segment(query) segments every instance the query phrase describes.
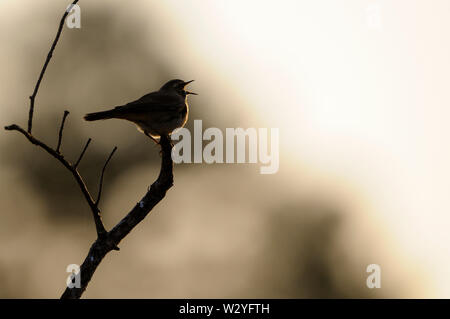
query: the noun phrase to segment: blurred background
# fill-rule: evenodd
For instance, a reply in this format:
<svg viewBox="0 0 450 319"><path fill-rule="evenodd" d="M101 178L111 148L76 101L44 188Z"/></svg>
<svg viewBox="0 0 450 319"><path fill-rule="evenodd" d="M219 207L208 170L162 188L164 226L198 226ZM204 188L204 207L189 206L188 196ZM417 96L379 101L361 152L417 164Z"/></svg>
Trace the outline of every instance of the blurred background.
<svg viewBox="0 0 450 319"><path fill-rule="evenodd" d="M191 110L188 128L192 128L194 119L201 119L205 127L280 128L280 170L274 175L259 175L260 164L181 164L174 166L175 185L142 223L120 244L121 252L110 252L101 264L84 294L85 298L413 298L450 298L450 201L449 197L450 179L448 137L450 66L449 23L450 3L446 1L367 0L271 1L174 0L158 1L81 0L81 29L65 27L36 99L33 133L52 146L56 145L58 128L64 109L70 110L61 151L74 162L90 136L93 140L79 168L94 196L104 161L115 144L119 147L106 172L101 207L106 228L111 228L139 201L159 173L159 150L130 123L115 120L91 123L81 120L85 113L123 104L156 89L171 78L196 79L190 88L201 95L190 97ZM20 133L3 131L0 135L0 298L57 298L64 291L68 264L81 264L96 234L90 211L70 174L54 159L26 141ZM0 2L0 116L2 126L16 123L26 127L29 99L68 0L4 0ZM366 285L368 264L381 266L381 289L369 289Z"/></svg>

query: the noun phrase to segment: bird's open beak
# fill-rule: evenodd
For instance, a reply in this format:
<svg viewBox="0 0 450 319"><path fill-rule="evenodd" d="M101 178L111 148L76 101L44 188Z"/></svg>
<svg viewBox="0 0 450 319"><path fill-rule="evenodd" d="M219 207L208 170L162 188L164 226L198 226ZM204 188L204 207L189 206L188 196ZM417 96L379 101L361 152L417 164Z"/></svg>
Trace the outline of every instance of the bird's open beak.
<svg viewBox="0 0 450 319"><path fill-rule="evenodd" d="M197 95L199 94L192 92L186 90L186 92L185 90L186 94ZM191 80L186 82L185 81L184 86L186 86L195 80Z"/></svg>

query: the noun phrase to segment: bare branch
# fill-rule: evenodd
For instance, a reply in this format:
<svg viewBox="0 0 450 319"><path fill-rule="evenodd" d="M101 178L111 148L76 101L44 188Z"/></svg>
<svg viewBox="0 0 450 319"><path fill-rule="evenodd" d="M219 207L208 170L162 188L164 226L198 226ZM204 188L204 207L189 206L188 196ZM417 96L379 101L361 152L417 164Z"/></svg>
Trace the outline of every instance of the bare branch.
<svg viewBox="0 0 450 319"><path fill-rule="evenodd" d="M59 132L57 147L54 149L38 139L31 134L35 100L42 80L62 31L65 20L70 10L79 0L75 0L69 8L65 12L60 22L58 30L36 84L33 93L30 97L30 107L27 131L18 125L14 124L5 127L5 130L12 131L18 131L26 137L29 142L43 149L60 162L70 171L77 182L92 212L97 232L97 239L92 245L86 258L81 266L81 288L66 288L61 298L66 299L73 299L81 297L102 259L112 250L119 250L118 245L150 212L165 196L167 190L171 188L173 184L173 162L171 156L172 148L172 144L169 136L161 136L159 143L161 150L162 157L160 173L157 179L151 186L145 195L141 200L111 231L107 232L103 224L98 206L101 196L103 185L104 174L108 164L118 147L114 148L107 159L102 170L97 199L95 203L86 185L77 168L85 153L91 141L89 137L75 165L66 160L60 152L65 121L69 113L68 110L64 112Z"/></svg>
<svg viewBox="0 0 450 319"><path fill-rule="evenodd" d="M60 153L60 148L62 140L62 135L66 118L69 114L69 111L65 110L63 116L60 128L58 137L58 141L56 149L57 154L58 153Z"/></svg>
<svg viewBox="0 0 450 319"><path fill-rule="evenodd" d="M61 19L56 36L54 40L48 53L42 69L40 73L39 77L32 94L29 98L30 98L30 104L28 124L28 134L29 132L31 135L34 109L35 100L42 80L48 65L52 57L55 48L58 42L63 29L64 24L65 20L69 13L69 10L66 10ZM72 7L80 0L76 0L72 2L71 8Z"/></svg>
<svg viewBox="0 0 450 319"><path fill-rule="evenodd" d="M96 206L98 206L101 198L101 196L103 184L104 173L109 162L113 155L117 149L117 146L115 146L111 153L106 161L102 170L99 186L98 194L96 202L95 201Z"/></svg>
<svg viewBox="0 0 450 319"><path fill-rule="evenodd" d="M91 141L91 138L89 138L79 157L77 161L74 165L73 167L76 169L78 166L89 145Z"/></svg>
<svg viewBox="0 0 450 319"><path fill-rule="evenodd" d="M172 145L169 137L165 136L161 138L159 143L161 147L162 158L160 174L142 199L116 226L103 237L97 239L92 245L85 259L80 268L81 284L81 288L66 288L60 299L79 299L87 287L91 279L97 268L105 256L111 251L115 249L118 245L151 211L165 196L166 192L173 186L173 164L171 156Z"/></svg>

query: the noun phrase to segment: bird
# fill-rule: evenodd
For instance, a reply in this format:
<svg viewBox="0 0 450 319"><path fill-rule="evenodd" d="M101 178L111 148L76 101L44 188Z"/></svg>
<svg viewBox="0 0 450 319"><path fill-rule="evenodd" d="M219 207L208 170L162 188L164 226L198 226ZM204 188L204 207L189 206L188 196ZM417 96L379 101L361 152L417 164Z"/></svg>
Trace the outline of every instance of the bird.
<svg viewBox="0 0 450 319"><path fill-rule="evenodd" d="M185 90L187 85L195 80L185 81L178 79L173 79L164 84L158 91L149 93L136 100L120 106L117 106L109 110L99 112L89 113L84 116L85 121L93 121L109 119L122 119L130 121L134 123L140 131L150 138L156 143L158 143L157 138L163 136L170 136L175 129L183 127L187 121L189 112L189 107L187 100L187 95L199 95L196 93Z"/></svg>

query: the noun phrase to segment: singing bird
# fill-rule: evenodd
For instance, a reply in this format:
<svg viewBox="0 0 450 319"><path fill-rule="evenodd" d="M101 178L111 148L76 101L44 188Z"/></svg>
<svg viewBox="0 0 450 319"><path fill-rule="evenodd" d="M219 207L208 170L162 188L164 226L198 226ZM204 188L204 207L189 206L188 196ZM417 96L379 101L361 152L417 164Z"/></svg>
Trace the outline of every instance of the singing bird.
<svg viewBox="0 0 450 319"><path fill-rule="evenodd" d="M124 119L132 122L136 124L139 130L156 142L156 139L162 135L168 136L177 128L183 127L188 119L189 107L187 101L187 96L191 94L196 95L198 94L186 90L185 87L194 80L186 81L175 79L169 81L161 87L158 91L147 94L137 100L115 108L105 111L86 114L83 118L87 121L92 121L108 119Z"/></svg>

